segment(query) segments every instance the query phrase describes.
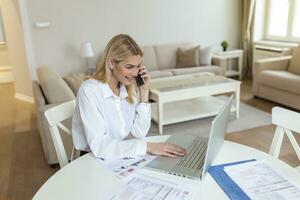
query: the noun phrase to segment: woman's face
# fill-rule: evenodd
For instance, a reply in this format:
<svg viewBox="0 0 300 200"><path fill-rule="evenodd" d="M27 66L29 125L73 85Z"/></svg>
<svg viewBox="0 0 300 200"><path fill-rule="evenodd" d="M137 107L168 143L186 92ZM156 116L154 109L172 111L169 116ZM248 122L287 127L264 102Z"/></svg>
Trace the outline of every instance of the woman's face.
<svg viewBox="0 0 300 200"><path fill-rule="evenodd" d="M135 55L137 56L132 56L125 60L125 61L118 63L114 63L112 72L114 76L117 80L118 81L125 85L129 85L135 82L135 78L138 74L139 69L141 66L141 56L139 55Z"/></svg>

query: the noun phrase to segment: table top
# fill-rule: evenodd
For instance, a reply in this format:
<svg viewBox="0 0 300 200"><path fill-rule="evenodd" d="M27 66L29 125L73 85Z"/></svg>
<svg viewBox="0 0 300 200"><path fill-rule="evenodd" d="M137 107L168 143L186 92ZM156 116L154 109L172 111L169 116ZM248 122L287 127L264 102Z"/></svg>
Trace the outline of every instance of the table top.
<svg viewBox="0 0 300 200"><path fill-rule="evenodd" d="M219 51L212 52L216 55L238 55L243 53L243 50L241 49L230 49L232 50L222 51L221 50Z"/></svg>
<svg viewBox="0 0 300 200"><path fill-rule="evenodd" d="M240 81L239 81L222 76L215 75L210 73L194 73L196 74L181 75L156 79L151 80L150 85L150 91L156 93L161 92L165 92L181 90L193 88L205 87L212 86L216 86L222 84L240 83Z"/></svg>
<svg viewBox="0 0 300 200"><path fill-rule="evenodd" d="M39 190L35 195L33 199L41 199L45 200L50 199L103 199L118 186L120 179L113 175L112 172L107 169L102 167L90 153L75 160L60 170L49 179ZM265 153L249 147L228 141L225 141L219 153L215 159L213 165L250 159L264 160L271 165L274 170L299 187L300 187L300 173L285 163ZM138 172L177 183L190 185L194 192L193 195L193 199L228 199L227 195L222 190L210 175L208 172L202 181L193 180L148 170L149 169L142 169ZM146 138L147 141L158 142L165 141L169 136L155 136Z"/></svg>

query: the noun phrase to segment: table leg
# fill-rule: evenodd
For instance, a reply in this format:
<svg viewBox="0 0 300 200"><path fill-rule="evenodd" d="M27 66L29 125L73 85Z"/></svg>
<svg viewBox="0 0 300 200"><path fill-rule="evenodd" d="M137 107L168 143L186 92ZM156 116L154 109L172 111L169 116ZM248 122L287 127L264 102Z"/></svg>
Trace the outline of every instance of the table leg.
<svg viewBox="0 0 300 200"><path fill-rule="evenodd" d="M162 126L163 118L163 105L160 101L156 102L158 103L158 108L157 106L158 110L158 130L160 135L162 135L163 131L163 124Z"/></svg>
<svg viewBox="0 0 300 200"><path fill-rule="evenodd" d="M239 118L239 114L240 102L240 83L237 83L236 86L235 98L236 106L236 118Z"/></svg>
<svg viewBox="0 0 300 200"><path fill-rule="evenodd" d="M226 70L231 71L232 71L232 58L228 58L227 60L226 58L226 67L227 65Z"/></svg>
<svg viewBox="0 0 300 200"><path fill-rule="evenodd" d="M220 61L220 65L222 72L223 75L226 76L227 66L227 59L223 59L223 57Z"/></svg>
<svg viewBox="0 0 300 200"><path fill-rule="evenodd" d="M238 68L239 76L239 80L242 80L242 75L243 61L243 53L240 57L239 55L238 62Z"/></svg>

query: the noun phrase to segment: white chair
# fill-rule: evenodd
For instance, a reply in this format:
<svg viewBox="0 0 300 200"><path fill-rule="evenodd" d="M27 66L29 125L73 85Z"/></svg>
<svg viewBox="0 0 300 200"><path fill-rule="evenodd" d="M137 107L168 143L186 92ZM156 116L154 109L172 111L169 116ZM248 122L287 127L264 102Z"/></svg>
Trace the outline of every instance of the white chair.
<svg viewBox="0 0 300 200"><path fill-rule="evenodd" d="M270 154L277 158L278 158L283 140L284 134L286 134L292 145L293 149L294 149L299 160L300 160L300 148L293 134L294 133L300 133L300 113L299 113L292 111L279 107L274 107L272 110L272 123L276 125L278 125L277 126L273 140L271 146L269 153ZM300 172L300 166L299 166L295 168Z"/></svg>
<svg viewBox="0 0 300 200"><path fill-rule="evenodd" d="M45 111L45 116L48 122L51 134L58 159L61 168L68 164L69 160L62 141L58 127L66 133L70 135L71 135L71 130L64 126L61 122L67 119L72 117L75 107L75 100L72 100L51 108ZM75 151L74 147L73 146L71 158L71 162L74 158L76 152Z"/></svg>

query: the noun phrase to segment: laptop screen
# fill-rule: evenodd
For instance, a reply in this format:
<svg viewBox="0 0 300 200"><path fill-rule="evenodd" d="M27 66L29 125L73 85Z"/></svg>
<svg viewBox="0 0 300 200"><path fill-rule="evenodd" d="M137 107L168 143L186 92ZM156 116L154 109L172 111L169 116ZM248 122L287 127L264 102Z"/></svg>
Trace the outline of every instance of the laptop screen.
<svg viewBox="0 0 300 200"><path fill-rule="evenodd" d="M233 94L224 105L212 122L212 125L208 142L207 152L206 153L204 165L202 173L202 178L203 178L212 162L214 158L215 158L223 144L225 135L225 131L226 131L229 118L233 99Z"/></svg>

